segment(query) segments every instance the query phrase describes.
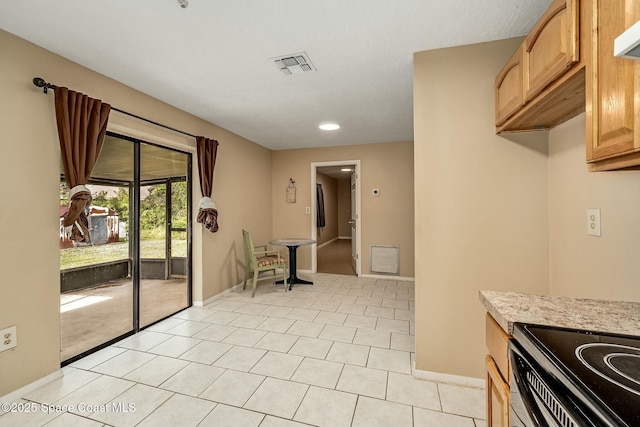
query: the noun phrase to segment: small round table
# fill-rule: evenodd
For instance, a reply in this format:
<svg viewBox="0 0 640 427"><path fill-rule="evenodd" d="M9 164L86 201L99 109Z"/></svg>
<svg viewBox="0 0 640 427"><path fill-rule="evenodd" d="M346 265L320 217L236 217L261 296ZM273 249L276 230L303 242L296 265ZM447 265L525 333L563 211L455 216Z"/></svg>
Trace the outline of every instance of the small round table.
<svg viewBox="0 0 640 427"><path fill-rule="evenodd" d="M313 244L316 243L316 240L303 238L283 238L281 239L276 239L269 241L269 244L274 245L286 246L289 251L289 263L290 275L288 281L290 290L294 284L300 284L313 285L313 282L304 280L297 277L297 268L296 255L298 246ZM279 281L275 283L280 283L283 281Z"/></svg>

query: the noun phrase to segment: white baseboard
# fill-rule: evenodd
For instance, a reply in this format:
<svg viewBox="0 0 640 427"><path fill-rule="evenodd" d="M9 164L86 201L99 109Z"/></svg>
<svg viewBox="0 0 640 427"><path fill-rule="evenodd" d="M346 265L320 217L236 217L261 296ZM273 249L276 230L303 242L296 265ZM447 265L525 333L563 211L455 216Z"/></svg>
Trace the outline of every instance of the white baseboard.
<svg viewBox="0 0 640 427"><path fill-rule="evenodd" d="M358 277L369 278L371 278L385 280L409 281L415 281L415 278L413 277L396 276L390 275L367 274L362 274Z"/></svg>
<svg viewBox="0 0 640 427"><path fill-rule="evenodd" d="M382 275L366 274L362 274L357 277L365 278L369 278L386 280L409 281L415 281L415 278L413 277L394 276ZM301 269L296 270L299 272L313 274L311 270Z"/></svg>
<svg viewBox="0 0 640 427"><path fill-rule="evenodd" d="M4 396L0 397L0 402L13 402L18 400L22 398L27 394L63 376L63 369L58 369L58 370L39 379Z"/></svg>
<svg viewBox="0 0 640 427"><path fill-rule="evenodd" d="M232 287L213 296L204 301L200 301L194 300L193 302L193 306L196 307L202 307L220 298L233 291L238 289L239 287L243 286L244 282L240 282L240 283Z"/></svg>
<svg viewBox="0 0 640 427"><path fill-rule="evenodd" d="M322 244L317 246L317 249L320 249L338 240L340 238L336 237Z"/></svg>
<svg viewBox="0 0 640 427"><path fill-rule="evenodd" d="M202 307L218 299L223 297L229 293L237 290L244 285L244 280L228 289L217 294L211 297L204 301L200 301L194 300L192 304L195 307ZM251 278L247 282L247 286L251 289ZM276 268L276 272L277 270L281 275L282 269L280 268ZM303 271L302 269L297 271ZM267 277L264 278L267 279Z"/></svg>
<svg viewBox="0 0 640 427"><path fill-rule="evenodd" d="M218 299L223 297L227 294L232 292L236 290L243 285L244 282L240 282L240 283L222 292L211 297L204 301L194 300L192 305L195 307L202 307ZM405 281L413 281L416 279L412 277L393 276L365 274L358 277L392 280ZM297 272L304 273L313 274L311 270L305 269L297 269Z"/></svg>
<svg viewBox="0 0 640 427"><path fill-rule="evenodd" d="M447 374L429 371L424 371L415 369L415 363L413 369L413 376L418 379L461 386L475 388L483 389L486 387L486 383L484 379Z"/></svg>

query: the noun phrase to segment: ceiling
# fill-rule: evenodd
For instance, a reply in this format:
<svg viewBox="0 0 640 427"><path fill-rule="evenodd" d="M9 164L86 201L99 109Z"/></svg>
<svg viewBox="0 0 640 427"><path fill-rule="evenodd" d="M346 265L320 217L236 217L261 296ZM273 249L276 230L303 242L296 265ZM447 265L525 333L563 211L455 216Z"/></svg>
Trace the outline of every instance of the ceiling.
<svg viewBox="0 0 640 427"><path fill-rule="evenodd" d="M134 181L134 144L127 140L106 134L105 140L97 161L92 170L91 176L92 180L102 180L113 183L122 183L126 185ZM140 178L142 185L146 185L150 182L172 178L187 178L189 167L189 156L182 152L149 144L140 144ZM62 160L60 166L60 174L64 179L64 168Z"/></svg>
<svg viewBox="0 0 640 427"><path fill-rule="evenodd" d="M354 164L346 164L338 166L333 166L317 167L316 171L323 174L331 177L338 180L350 180L352 172L356 169ZM350 169L350 171L343 171L343 169Z"/></svg>
<svg viewBox="0 0 640 427"><path fill-rule="evenodd" d="M0 27L49 50L273 150L413 140L412 57L414 52L525 35L552 0L189 0L189 8L181 9L177 0L120 0L98 1L76 0L21 0L0 2ZM272 58L305 52L317 71L287 76L278 70ZM318 130L318 124L330 121L340 123L341 129L331 132ZM39 76L47 80L47 69L44 63ZM65 81L51 81L58 85L66 85ZM132 112L146 117L144 110Z"/></svg>
<svg viewBox="0 0 640 427"><path fill-rule="evenodd" d="M107 180L129 182L134 182L134 148L132 142L113 136L107 135L98 159L91 174L92 178L97 178ZM140 144L140 179L143 185L150 181L184 177L188 176L188 155L182 152L148 144Z"/></svg>

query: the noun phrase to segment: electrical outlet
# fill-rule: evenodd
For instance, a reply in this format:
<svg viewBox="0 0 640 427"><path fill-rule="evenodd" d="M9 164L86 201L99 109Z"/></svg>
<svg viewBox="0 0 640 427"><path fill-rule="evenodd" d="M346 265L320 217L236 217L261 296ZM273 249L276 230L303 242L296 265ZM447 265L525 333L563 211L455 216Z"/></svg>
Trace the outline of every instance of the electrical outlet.
<svg viewBox="0 0 640 427"><path fill-rule="evenodd" d="M17 331L16 326L12 326L2 330L0 330L0 352L13 348L17 346Z"/></svg>
<svg viewBox="0 0 640 427"><path fill-rule="evenodd" d="M601 235L601 226L600 209L587 209L587 234L590 235L600 237Z"/></svg>

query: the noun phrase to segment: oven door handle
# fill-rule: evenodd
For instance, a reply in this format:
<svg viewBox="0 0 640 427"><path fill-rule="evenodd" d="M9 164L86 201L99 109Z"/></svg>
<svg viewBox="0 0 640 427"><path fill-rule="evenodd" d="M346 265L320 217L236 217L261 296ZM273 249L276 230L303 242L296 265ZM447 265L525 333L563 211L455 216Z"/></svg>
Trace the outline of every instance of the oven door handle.
<svg viewBox="0 0 640 427"><path fill-rule="evenodd" d="M590 407L585 407L571 397L571 393L564 395L557 387L563 388L558 384L546 383L536 372L541 367L530 357L516 340L509 339L509 358L511 365L511 379L510 386L512 390L512 397L516 393L513 389L515 384L518 396L525 408L521 415L529 418L526 425L532 425L538 427L544 427L564 425L574 425L582 427L617 427L628 426L623 421L611 419L607 414L598 411ZM543 399L526 378L528 371L548 388L551 396L558 401L558 406L573 422L572 424L558 421L559 414L550 407L539 401L535 397ZM546 418L545 414L550 415L550 419ZM561 395L555 395L557 391Z"/></svg>

